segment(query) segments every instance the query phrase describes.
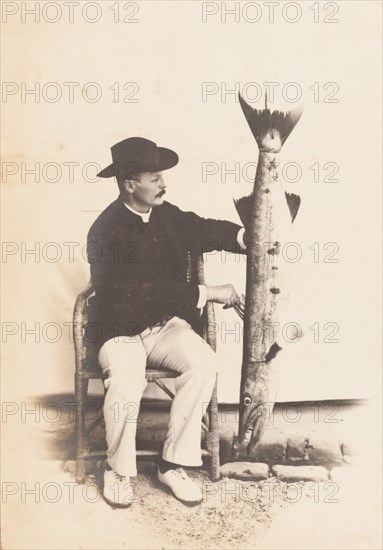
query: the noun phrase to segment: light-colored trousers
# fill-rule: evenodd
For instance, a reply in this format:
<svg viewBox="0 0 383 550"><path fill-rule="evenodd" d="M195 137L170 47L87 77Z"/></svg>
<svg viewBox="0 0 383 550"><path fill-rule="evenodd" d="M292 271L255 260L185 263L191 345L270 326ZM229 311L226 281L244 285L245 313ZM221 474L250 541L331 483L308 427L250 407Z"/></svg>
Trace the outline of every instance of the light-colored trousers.
<svg viewBox="0 0 383 550"><path fill-rule="evenodd" d="M162 455L164 460L186 466L201 466L201 420L210 401L218 370L216 354L211 348L191 327L187 322L177 317L171 317L133 337L121 336L109 340L100 348L99 361L103 371L109 375L104 383L107 390L104 403L104 412L108 450L107 459L109 466L120 475L129 476L137 476L136 463L136 432L138 415L141 398L147 383L145 376L145 367L156 368L162 367L173 370L181 374L175 380L175 395L171 407L169 424Z"/></svg>

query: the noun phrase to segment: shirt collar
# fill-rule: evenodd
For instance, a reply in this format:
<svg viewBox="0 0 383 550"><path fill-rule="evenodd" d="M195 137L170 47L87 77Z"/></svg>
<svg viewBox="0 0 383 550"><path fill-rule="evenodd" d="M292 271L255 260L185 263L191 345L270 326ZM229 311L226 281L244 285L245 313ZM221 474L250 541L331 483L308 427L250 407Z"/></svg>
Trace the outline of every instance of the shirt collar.
<svg viewBox="0 0 383 550"><path fill-rule="evenodd" d="M150 208L148 212L145 213L139 212L134 209L124 202L125 203L123 203L125 207L136 215L141 217L143 222L148 224L152 210L152 208Z"/></svg>

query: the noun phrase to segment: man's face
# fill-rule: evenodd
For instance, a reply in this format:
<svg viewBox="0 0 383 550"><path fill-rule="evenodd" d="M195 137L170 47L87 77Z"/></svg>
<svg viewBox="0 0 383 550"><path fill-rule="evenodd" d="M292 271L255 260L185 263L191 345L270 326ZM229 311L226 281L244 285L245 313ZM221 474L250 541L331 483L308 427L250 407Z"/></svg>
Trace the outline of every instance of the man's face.
<svg viewBox="0 0 383 550"><path fill-rule="evenodd" d="M146 172L140 174L131 184L131 189L130 198L133 206L139 211L145 212L149 210L149 208L161 205L164 201L163 197L165 193L166 185L161 172Z"/></svg>

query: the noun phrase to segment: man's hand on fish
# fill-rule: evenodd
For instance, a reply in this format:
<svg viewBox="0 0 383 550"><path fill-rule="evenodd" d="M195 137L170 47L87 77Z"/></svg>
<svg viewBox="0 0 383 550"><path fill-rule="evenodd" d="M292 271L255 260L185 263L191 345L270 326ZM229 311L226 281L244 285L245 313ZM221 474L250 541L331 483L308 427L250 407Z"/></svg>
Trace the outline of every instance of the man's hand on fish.
<svg viewBox="0 0 383 550"><path fill-rule="evenodd" d="M244 319L245 305L245 297L242 293L241 295L239 304L236 304L234 307L236 312L242 320Z"/></svg>
<svg viewBox="0 0 383 550"><path fill-rule="evenodd" d="M224 304L224 309L235 307L240 304L240 298L232 284L224 284L226 285L214 286L207 286L207 301L212 301L218 303Z"/></svg>

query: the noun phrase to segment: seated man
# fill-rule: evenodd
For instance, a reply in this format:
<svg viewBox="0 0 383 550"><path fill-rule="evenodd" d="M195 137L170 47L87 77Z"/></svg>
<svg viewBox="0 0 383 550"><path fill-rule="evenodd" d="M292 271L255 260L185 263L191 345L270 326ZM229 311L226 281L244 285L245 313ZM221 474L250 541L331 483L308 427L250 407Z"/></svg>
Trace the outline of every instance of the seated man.
<svg viewBox="0 0 383 550"><path fill-rule="evenodd" d="M109 375L104 384L107 390L104 405L107 445L107 466L104 476L104 498L113 505L129 505L134 497L129 478L136 475L136 456L135 441L139 403L146 385L145 367L173 369L181 375L175 379L176 394L171 407L169 426L158 471L158 480L168 486L177 498L187 503L196 503L202 500L201 490L185 473L181 466L201 467L201 419L210 400L217 374L217 360L213 351L192 327L197 328L201 310L208 300L232 307L240 301L233 285L209 286L192 284L186 280L188 251L201 254L205 243L209 243L209 248L238 252L243 244L243 229L234 223L200 218L196 214L183 211L163 199L166 187L161 171L177 165L178 154L143 138L129 138L111 147L113 163L99 173L100 177L116 177L120 192L119 197L103 211L93 224L88 235L88 255L95 292L95 320L101 331L99 361L104 372Z"/></svg>

